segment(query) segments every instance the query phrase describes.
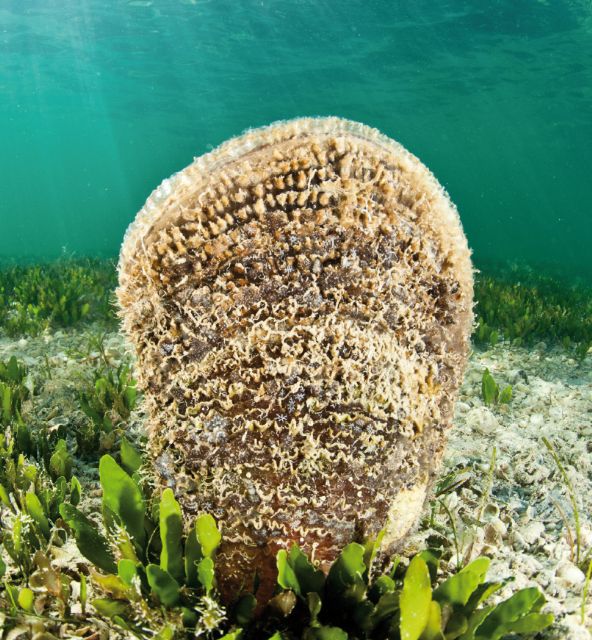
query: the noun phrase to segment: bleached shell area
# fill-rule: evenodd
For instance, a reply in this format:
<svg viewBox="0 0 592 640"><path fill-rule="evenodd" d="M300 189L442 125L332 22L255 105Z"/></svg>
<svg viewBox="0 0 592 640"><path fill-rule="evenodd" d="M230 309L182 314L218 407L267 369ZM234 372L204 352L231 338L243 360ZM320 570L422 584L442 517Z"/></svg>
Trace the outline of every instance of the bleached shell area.
<svg viewBox="0 0 592 640"><path fill-rule="evenodd" d="M592 594L588 599L585 625L579 621L584 575L575 565L567 527L559 510L563 511L573 535L573 515L565 485L550 454L542 442L543 435L552 442L575 488L580 512L582 555L592 548L592 355L579 364L563 349L547 348L543 343L528 349L502 344L486 351L475 350L471 355L457 406L453 429L450 434L442 475L454 470L467 470L458 476L468 478L463 486L442 498L455 520L459 550L464 559L485 553L493 559L488 580L515 577L498 595L502 599L521 587L540 586L548 601L546 609L556 615L557 623L542 636L547 640L586 640L592 637ZM30 409L33 423L70 424L85 418L77 407L75 391L85 371L96 364L97 353L84 353L90 335L100 330L88 326L84 331L58 332L37 338L16 340L0 338L0 360L16 355L29 365L39 390ZM481 398L481 376L486 367L501 386L512 384L514 397L509 405L486 407ZM86 485L85 509L98 504L96 474L78 462L77 474ZM436 530L429 527L430 508L425 506L423 523L409 541L406 550L412 552L425 543ZM115 363L126 355L123 339L115 332L104 339L107 352ZM449 518L443 509L437 509L434 523L455 551ZM482 497L487 490L489 465L494 446L496 450L496 461L490 496ZM132 430L142 430L142 409L134 414ZM48 364L53 377L48 381L45 372ZM448 564L453 569L454 557Z"/></svg>

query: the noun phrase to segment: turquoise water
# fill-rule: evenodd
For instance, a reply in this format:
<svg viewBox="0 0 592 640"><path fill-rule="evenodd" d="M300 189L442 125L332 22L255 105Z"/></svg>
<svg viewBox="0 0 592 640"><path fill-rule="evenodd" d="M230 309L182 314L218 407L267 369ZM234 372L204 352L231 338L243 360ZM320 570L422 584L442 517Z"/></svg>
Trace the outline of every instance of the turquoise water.
<svg viewBox="0 0 592 640"><path fill-rule="evenodd" d="M0 14L0 259L48 259L64 253L78 255L116 255L125 229L152 189L163 179L209 149L246 128L300 115L338 115L371 124L404 144L432 169L458 205L477 262L522 262L557 270L568 276L592 278L590 209L592 202L592 3L573 0L458 0L342 0L130 0L2 0Z"/></svg>

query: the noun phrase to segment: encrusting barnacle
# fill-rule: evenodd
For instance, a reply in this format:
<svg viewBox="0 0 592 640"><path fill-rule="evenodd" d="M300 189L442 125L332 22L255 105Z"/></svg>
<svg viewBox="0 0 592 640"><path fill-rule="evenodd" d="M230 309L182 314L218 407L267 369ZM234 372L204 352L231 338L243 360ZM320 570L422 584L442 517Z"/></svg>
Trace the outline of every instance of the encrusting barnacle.
<svg viewBox="0 0 592 640"><path fill-rule="evenodd" d="M225 143L164 182L152 194L126 234L120 256L118 296L124 330L137 348L139 381L145 393L149 416L151 452L162 483L173 487L189 522L201 511L216 516L224 534L217 560L218 583L224 598L251 584L256 570L260 578L259 600L269 596L275 581L275 554L295 541L325 570L346 543L384 531L380 553L392 553L416 523L441 459L457 390L466 364L472 319L473 284L470 254L456 209L429 170L399 144L363 124L336 118L302 118L252 130Z"/></svg>

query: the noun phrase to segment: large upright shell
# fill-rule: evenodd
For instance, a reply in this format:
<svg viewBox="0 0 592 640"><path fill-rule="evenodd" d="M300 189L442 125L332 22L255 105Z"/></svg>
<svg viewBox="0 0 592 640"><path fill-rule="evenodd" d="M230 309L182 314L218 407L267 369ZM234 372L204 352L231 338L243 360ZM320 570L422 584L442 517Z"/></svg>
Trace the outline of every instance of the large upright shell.
<svg viewBox="0 0 592 640"><path fill-rule="evenodd" d="M126 234L120 257L118 295L125 330L137 349L139 378L149 409L151 448L161 481L173 488L188 518L205 510L220 520L224 539L217 562L221 590L227 596L259 571L264 596L273 588L275 552L295 541L325 567L345 543L386 530L381 549L391 552L416 521L441 458L457 389L465 366L472 319L472 273L470 255L455 206L429 170L399 144L367 126L338 118L303 118L249 131L199 158L154 191Z"/></svg>

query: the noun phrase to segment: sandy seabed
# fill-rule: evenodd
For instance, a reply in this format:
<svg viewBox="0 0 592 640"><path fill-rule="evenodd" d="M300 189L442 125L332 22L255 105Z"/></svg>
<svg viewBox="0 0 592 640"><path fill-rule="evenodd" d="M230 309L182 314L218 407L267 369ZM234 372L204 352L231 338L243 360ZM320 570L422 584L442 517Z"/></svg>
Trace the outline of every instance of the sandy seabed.
<svg viewBox="0 0 592 640"><path fill-rule="evenodd" d="M444 472L468 465L482 470L481 489L486 485L492 450L497 450L490 498L484 503L470 486L461 489L447 498L450 509L460 516L481 516L477 525L460 527L461 549L473 556L483 552L494 558L487 579L516 578L499 595L506 598L514 589L538 585L548 599L547 610L556 616L558 622L544 634L544 638L589 639L592 625L592 602L588 599L585 622L581 625L581 606L585 575L575 564L574 554L562 510L575 537L573 515L565 484L550 453L541 439L545 437L552 443L570 479L577 497L581 523L581 557L592 548L592 358L589 354L584 363L578 363L563 350L549 349L542 343L529 350L501 344L490 350L473 352L463 383L444 463ZM513 397L509 405L484 406L481 391L481 378L486 367L501 386L512 384Z"/></svg>
<svg viewBox="0 0 592 640"><path fill-rule="evenodd" d="M464 562L483 553L493 558L488 580L515 578L497 595L503 599L519 588L539 585L548 600L545 610L556 615L556 623L541 636L546 639L586 640L592 638L592 593L585 607L585 623L581 624L581 606L585 575L576 565L571 536L575 536L573 513L563 479L541 438L546 437L553 445L576 491L581 523L581 556L592 550L592 354L579 364L563 350L540 344L528 349L502 344L491 349L473 351L461 390L441 476L456 470L461 487L441 497L455 522L456 546L448 513L435 502L435 516L430 527L430 508L426 505L425 518L405 549L410 553L426 545L428 539L445 531L453 556L448 568L452 570L458 557ZM35 338L15 340L0 337L0 361L15 355L29 366L36 393L25 409L32 427L47 423L52 428L68 428L86 419L78 406L77 391L100 356L88 348L89 337L101 331L92 325L81 331L60 331ZM481 394L481 377L487 367L501 387L511 383L514 395L509 405L485 406ZM97 472L78 460L75 472L83 484L86 508L98 506ZM105 335L104 348L113 364L129 357L122 336L114 332ZM142 407L133 413L130 429L137 434L142 430ZM488 473L494 447L497 455L492 476Z"/></svg>

